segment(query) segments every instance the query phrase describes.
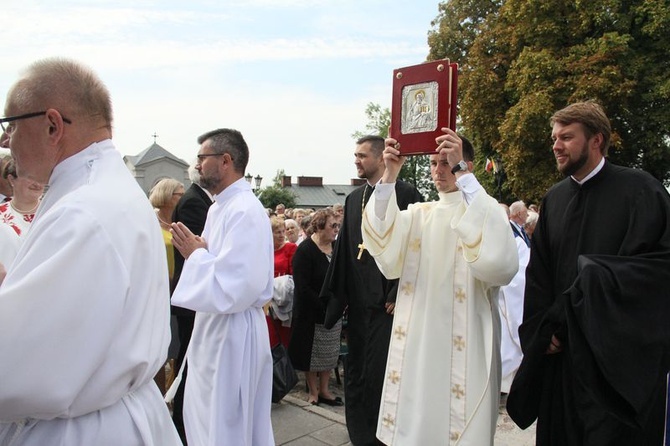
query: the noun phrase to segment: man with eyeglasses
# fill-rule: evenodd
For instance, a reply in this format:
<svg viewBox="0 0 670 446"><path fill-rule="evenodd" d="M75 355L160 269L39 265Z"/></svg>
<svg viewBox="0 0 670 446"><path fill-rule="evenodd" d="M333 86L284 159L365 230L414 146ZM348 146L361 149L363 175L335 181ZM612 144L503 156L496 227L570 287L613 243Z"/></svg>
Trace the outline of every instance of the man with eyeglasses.
<svg viewBox="0 0 670 446"><path fill-rule="evenodd" d="M186 358L188 369L183 407L184 424L188 443L195 445L230 445L249 446L274 444L271 420L272 360L263 306L271 299L273 290L274 251L271 226L265 210L244 178L250 150L240 132L230 129L217 129L198 137L200 147L196 168L200 174L200 185L214 195L214 202L209 209L202 236L195 236L181 221L172 225L173 243L186 260L178 283L172 297L172 304L196 311L194 326Z"/></svg>
<svg viewBox="0 0 670 446"><path fill-rule="evenodd" d="M47 59L33 63L8 92L2 124L2 145L11 149L18 175L49 186L31 227L0 288L0 421L0 444L39 446L43 445L146 444L177 445L181 443L153 378L165 362L169 341L169 293L165 249L154 212L111 141L112 109L108 90L95 73L79 63L65 59Z"/></svg>

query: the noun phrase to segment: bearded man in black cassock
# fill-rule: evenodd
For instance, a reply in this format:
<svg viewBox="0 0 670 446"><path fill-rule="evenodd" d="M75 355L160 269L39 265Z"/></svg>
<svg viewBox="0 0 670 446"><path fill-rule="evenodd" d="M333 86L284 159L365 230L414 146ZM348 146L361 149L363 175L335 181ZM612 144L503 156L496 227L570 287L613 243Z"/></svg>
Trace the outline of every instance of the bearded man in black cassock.
<svg viewBox="0 0 670 446"><path fill-rule="evenodd" d="M347 426L351 442L356 446L363 446L379 444L375 436L393 317L393 311L397 288L397 280L388 281L380 272L374 260L363 246L361 231L362 212L385 168L383 159L384 139L378 136L367 136L358 140L354 155L358 177L366 179L366 184L350 193L345 201L343 222L321 295L327 301L326 328L332 327L343 315L343 311L347 308L347 338L348 352L345 364L344 388L345 392L345 411ZM399 208L404 209L411 203L424 200L421 194L412 185L399 181L395 184Z"/></svg>
<svg viewBox="0 0 670 446"><path fill-rule="evenodd" d="M614 165L605 159L611 135L609 120L599 105L590 101L571 105L555 113L551 120L553 149L558 168L567 178L552 187L542 201L539 221L531 241L531 255L526 277L524 319L519 331L524 357L509 394L507 404L509 415L524 429L537 419L537 445L662 445L665 415L666 377L669 367L670 326L667 322L670 308L670 197L661 183L643 171Z"/></svg>

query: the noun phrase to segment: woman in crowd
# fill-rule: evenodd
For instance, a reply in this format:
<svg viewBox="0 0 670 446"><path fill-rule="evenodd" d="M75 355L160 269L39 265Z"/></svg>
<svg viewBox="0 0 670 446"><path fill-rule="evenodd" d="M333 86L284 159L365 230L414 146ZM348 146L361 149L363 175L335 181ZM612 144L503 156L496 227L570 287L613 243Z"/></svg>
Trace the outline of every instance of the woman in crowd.
<svg viewBox="0 0 670 446"><path fill-rule="evenodd" d="M172 214L180 198L184 195L185 189L182 183L172 178L164 178L155 184L149 194L149 200L155 211L159 221L166 249L169 278L170 282L172 282L174 271L174 253L170 228L172 221ZM167 386L165 368L161 368L154 379L162 393L167 392Z"/></svg>
<svg viewBox="0 0 670 446"><path fill-rule="evenodd" d="M342 399L333 397L329 389L330 372L337 364L340 348L341 321L329 331L323 327L325 308L319 298L319 294L330 262L335 241L340 225L334 212L330 209L324 209L316 212L311 221L314 233L299 245L293 260L293 268L295 287L293 323L293 334L289 347L289 356L295 369L304 371L309 391L308 402L315 405L321 403L336 406L343 405Z"/></svg>
<svg viewBox="0 0 670 446"><path fill-rule="evenodd" d="M311 224L312 218L310 215L306 215L301 218L300 225L300 234L298 240L296 244L300 245L305 239L309 238L312 234L312 229Z"/></svg>
<svg viewBox="0 0 670 446"><path fill-rule="evenodd" d="M285 220L286 236L288 242L296 244L299 238L300 234L300 228L298 224L295 220L291 219Z"/></svg>
<svg viewBox="0 0 670 446"><path fill-rule="evenodd" d="M297 248L297 244L286 241L286 229L284 219L277 217L270 217L273 234L274 256L274 278L293 274L292 260ZM287 348L291 335L291 320L289 319L286 323L282 323L267 305L268 313L266 316L270 338L270 343L271 347L277 345L280 341Z"/></svg>
<svg viewBox="0 0 670 446"><path fill-rule="evenodd" d="M17 175L15 164L11 159L4 167L2 174L3 178L8 181L13 191L13 195L11 200L0 205L0 221L10 226L16 233L19 237L23 236L28 229L33 220L34 216L43 194L44 186L37 182Z"/></svg>
<svg viewBox="0 0 670 446"><path fill-rule="evenodd" d="M174 252L172 242L172 235L170 231L172 220L172 214L179 200L184 194L185 190L182 183L172 178L164 178L154 185L150 192L149 197L150 203L154 208L162 230L163 238L165 243L168 262L168 268L170 281L172 281L174 270Z"/></svg>

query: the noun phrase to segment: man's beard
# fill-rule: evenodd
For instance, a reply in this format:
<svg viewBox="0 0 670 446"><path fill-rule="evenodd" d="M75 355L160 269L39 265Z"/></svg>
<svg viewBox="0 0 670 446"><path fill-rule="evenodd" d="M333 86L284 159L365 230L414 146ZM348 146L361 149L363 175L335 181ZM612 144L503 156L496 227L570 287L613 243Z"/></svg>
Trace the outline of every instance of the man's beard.
<svg viewBox="0 0 670 446"><path fill-rule="evenodd" d="M585 143L579 155L578 159L574 161L570 161L562 167L558 167L559 171L567 177L572 175L580 169L587 163L588 159L588 143Z"/></svg>
<svg viewBox="0 0 670 446"><path fill-rule="evenodd" d="M201 173L199 185L204 189L205 189L211 192L219 183L221 179L217 176L207 176Z"/></svg>

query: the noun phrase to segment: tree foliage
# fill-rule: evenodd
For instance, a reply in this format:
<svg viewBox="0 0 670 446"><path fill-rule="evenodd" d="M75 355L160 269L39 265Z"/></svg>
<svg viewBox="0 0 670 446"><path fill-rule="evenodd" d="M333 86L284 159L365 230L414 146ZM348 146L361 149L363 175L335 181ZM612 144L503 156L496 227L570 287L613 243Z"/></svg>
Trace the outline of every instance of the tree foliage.
<svg viewBox="0 0 670 446"><path fill-rule="evenodd" d="M497 157L502 160L507 179L503 192L510 197L537 202L550 186L559 179L551 149L549 118L554 111L576 101L594 99L605 107L614 131L609 157L613 163L644 169L666 184L670 184L670 64L667 55L670 51L670 42L665 36L670 35L670 4L665 0L603 0L598 2L551 0L505 0L500 2L480 0L448 0L440 5L441 14L434 22L429 37L431 59L449 57L461 65L459 92L462 130L479 147L478 167L482 166L484 157Z"/></svg>
<svg viewBox="0 0 670 446"><path fill-rule="evenodd" d="M273 185L262 189L258 192L258 197L264 207L274 210L279 203L284 204L288 208L294 208L297 203L297 198L294 192L289 188L282 187L282 180L285 174L284 169L279 169L273 180Z"/></svg>
<svg viewBox="0 0 670 446"><path fill-rule="evenodd" d="M402 180L414 185L425 198L429 199L433 199L437 198L437 193L434 188L430 175L429 156L412 156L407 158L397 177ZM391 122L391 113L389 108L382 108L379 104L369 103L366 108L365 112L368 119L366 126L367 133L357 131L351 136L357 140L366 135L377 135L387 139L388 132Z"/></svg>

